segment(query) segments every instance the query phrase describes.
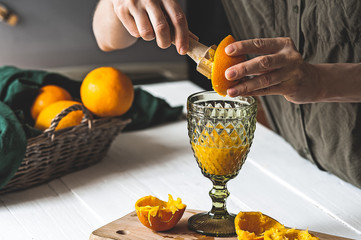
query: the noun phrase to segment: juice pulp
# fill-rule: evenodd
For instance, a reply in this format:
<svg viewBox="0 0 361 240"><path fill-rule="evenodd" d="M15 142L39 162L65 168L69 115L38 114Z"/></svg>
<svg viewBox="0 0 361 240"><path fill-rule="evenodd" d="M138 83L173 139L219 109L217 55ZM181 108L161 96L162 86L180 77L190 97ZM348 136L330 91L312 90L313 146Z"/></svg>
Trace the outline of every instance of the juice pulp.
<svg viewBox="0 0 361 240"><path fill-rule="evenodd" d="M206 173L213 175L217 175L222 176L235 174L240 169L244 162L249 149L248 139L245 135L245 132L242 133L242 139L235 130L229 135L226 131L222 131L219 135L215 129L214 129L209 133L204 129L197 139L192 143L192 147L196 158L201 169Z"/></svg>

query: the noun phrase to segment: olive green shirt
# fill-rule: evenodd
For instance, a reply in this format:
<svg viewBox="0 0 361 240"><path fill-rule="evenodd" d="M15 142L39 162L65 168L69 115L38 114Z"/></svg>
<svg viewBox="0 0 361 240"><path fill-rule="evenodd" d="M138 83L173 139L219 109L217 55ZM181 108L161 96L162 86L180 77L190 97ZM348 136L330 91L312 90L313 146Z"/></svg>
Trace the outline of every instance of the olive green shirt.
<svg viewBox="0 0 361 240"><path fill-rule="evenodd" d="M361 1L355 0L255 0L223 0L223 4L234 35L239 40L267 37L291 37L304 60L310 63L334 63L338 62L353 63L361 61ZM328 103L294 104L289 102L282 96L267 96L262 98L262 102L266 110L267 116L272 128L293 146L300 155L310 160L320 168L334 174L343 179L361 188L361 103Z"/></svg>

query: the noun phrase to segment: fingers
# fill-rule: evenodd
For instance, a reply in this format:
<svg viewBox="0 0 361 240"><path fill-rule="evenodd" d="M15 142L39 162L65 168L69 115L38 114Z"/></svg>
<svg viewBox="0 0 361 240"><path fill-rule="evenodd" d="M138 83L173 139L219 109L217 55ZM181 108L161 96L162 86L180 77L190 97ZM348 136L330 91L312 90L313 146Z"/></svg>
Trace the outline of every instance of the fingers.
<svg viewBox="0 0 361 240"><path fill-rule="evenodd" d="M166 48L170 46L173 38L179 54L187 54L189 43L189 33L188 26L185 15L177 0L113 0L114 9L119 19L130 34L134 37L138 38L140 37L147 41L150 41L156 38L157 44L160 48Z"/></svg>
<svg viewBox="0 0 361 240"><path fill-rule="evenodd" d="M153 40L155 38L155 34L153 30L152 24L150 23L148 15L146 11L144 10L140 10L142 11L137 11L131 12L132 15L135 21L136 26L139 34L144 40L149 41Z"/></svg>
<svg viewBox="0 0 361 240"><path fill-rule="evenodd" d="M183 55L187 53L189 45L189 32L186 17L178 2L177 2L173 0L164 0L163 2L163 6L169 17L172 24L173 29L174 33L174 41L177 48L178 53Z"/></svg>
<svg viewBox="0 0 361 240"><path fill-rule="evenodd" d="M122 23L123 25L130 34L131 35L136 38L139 38L140 36L137 26L133 17L129 11L129 9L121 4L120 6L114 5L114 10L119 19Z"/></svg>
<svg viewBox="0 0 361 240"><path fill-rule="evenodd" d="M277 71L268 72L250 79L243 81L239 84L227 90L227 94L231 97L235 97L241 95L243 96L255 94L262 95L280 94L280 90L279 87L281 83L285 80L283 71L279 70L275 70Z"/></svg>
<svg viewBox="0 0 361 240"><path fill-rule="evenodd" d="M241 95L245 97L250 96L258 96L275 95L282 95L282 92L283 86L279 85L275 85L273 86L257 90ZM231 89L230 91L232 91ZM237 96L239 96L238 94Z"/></svg>
<svg viewBox="0 0 361 240"><path fill-rule="evenodd" d="M236 42L231 44L226 47L225 51L228 55L233 56L248 54L270 54L278 52L286 46L291 46L289 47L295 48L294 44L291 38L286 38L288 37L280 38L265 38L253 39L241 41Z"/></svg>
<svg viewBox="0 0 361 240"><path fill-rule="evenodd" d="M263 73L268 72L272 70L281 68L287 64L287 56L284 54L272 54L270 55L266 55L260 56L244 62L240 63L229 68L225 72L225 77L229 80L237 80L242 78L246 76L255 75L259 75Z"/></svg>
<svg viewBox="0 0 361 240"><path fill-rule="evenodd" d="M147 41L153 40L155 38L155 34L152 27L148 14L146 11L138 1L118 1L114 0L113 4L115 12L121 22L126 29L133 37L137 38L141 37Z"/></svg>
<svg viewBox="0 0 361 240"><path fill-rule="evenodd" d="M166 17L161 9L160 5L157 3L150 1L148 5L146 6L150 21L151 21L153 30L154 30L157 43L157 45L161 48L167 48L171 45L172 39L169 25Z"/></svg>

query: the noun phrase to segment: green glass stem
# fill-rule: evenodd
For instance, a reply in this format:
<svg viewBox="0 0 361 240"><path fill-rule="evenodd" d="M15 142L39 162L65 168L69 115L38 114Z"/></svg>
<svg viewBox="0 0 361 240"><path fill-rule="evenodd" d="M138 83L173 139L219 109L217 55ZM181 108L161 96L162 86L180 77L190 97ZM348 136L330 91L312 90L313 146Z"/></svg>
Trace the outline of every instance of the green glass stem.
<svg viewBox="0 0 361 240"><path fill-rule="evenodd" d="M226 201L230 193L229 192L226 185L227 181L219 181L212 179L211 180L213 184L213 188L210 190L209 195L211 197L212 201L212 208L209 213L209 214L213 215L213 218L217 219L221 219L227 216L229 216L229 214L226 207Z"/></svg>
<svg viewBox="0 0 361 240"><path fill-rule="evenodd" d="M230 178L225 179L224 176L220 177L224 180L216 180L217 176L214 176L210 178L213 184L213 188L210 190L209 194L212 200L212 209L208 212L200 213L193 216L189 218L188 223L188 227L192 230L201 234L218 237L231 237L236 236L236 233L234 224L235 214L229 214L226 208L226 200L230 193L227 189L226 184Z"/></svg>

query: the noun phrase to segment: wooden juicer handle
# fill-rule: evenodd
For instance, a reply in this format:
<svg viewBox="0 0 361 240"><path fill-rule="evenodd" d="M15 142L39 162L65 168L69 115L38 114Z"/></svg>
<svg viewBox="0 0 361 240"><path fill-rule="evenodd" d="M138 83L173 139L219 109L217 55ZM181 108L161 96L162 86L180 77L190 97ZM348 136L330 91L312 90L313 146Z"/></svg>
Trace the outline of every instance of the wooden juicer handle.
<svg viewBox="0 0 361 240"><path fill-rule="evenodd" d="M205 76L209 79L211 79L211 75L213 63L213 59L216 47L216 45L213 45L209 47L203 44L192 38L189 38L189 49L187 53L187 55L193 59L197 64L197 71L204 75Z"/></svg>

